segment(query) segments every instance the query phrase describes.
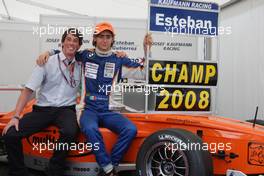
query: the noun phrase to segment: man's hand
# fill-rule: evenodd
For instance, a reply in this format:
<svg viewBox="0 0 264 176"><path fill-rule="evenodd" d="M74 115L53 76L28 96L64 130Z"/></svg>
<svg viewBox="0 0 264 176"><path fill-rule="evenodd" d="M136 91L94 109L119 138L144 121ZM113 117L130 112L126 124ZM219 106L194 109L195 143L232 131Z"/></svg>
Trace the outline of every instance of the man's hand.
<svg viewBox="0 0 264 176"><path fill-rule="evenodd" d="M19 124L19 120L18 119L13 117L8 123L3 130L2 135L3 137L5 135L10 127L15 126L16 131L19 131L19 127L18 129Z"/></svg>
<svg viewBox="0 0 264 176"><path fill-rule="evenodd" d="M95 52L95 48L88 48L85 50L88 50L90 52Z"/></svg>
<svg viewBox="0 0 264 176"><path fill-rule="evenodd" d="M153 43L153 39L151 33L147 33L144 38L143 43L144 52L144 56L147 57L147 51L149 51L149 57L151 57L151 48Z"/></svg>
<svg viewBox="0 0 264 176"><path fill-rule="evenodd" d="M40 55L39 56L36 62L38 64L36 65L42 66L46 63L47 63L49 56L49 52L47 51L45 52Z"/></svg>
<svg viewBox="0 0 264 176"><path fill-rule="evenodd" d="M140 67L142 71L144 68L145 62L145 58L143 57L144 58L140 58L140 62L138 62L142 65Z"/></svg>
<svg viewBox="0 0 264 176"><path fill-rule="evenodd" d="M152 34L151 33L147 33L144 38L143 43L144 46L148 46L151 47L153 42Z"/></svg>
<svg viewBox="0 0 264 176"><path fill-rule="evenodd" d="M116 51L114 52L118 58L120 58L127 57L127 53L123 51Z"/></svg>
<svg viewBox="0 0 264 176"><path fill-rule="evenodd" d="M80 118L84 109L85 106L84 103L78 103L80 104L76 104L76 109L77 121L80 126Z"/></svg>

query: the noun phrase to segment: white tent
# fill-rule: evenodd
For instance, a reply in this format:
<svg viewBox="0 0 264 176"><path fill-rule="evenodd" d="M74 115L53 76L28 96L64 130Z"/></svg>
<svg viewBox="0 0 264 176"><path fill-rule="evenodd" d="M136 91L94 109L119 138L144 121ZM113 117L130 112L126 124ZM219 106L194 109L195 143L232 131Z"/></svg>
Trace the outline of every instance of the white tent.
<svg viewBox="0 0 264 176"><path fill-rule="evenodd" d="M148 11L148 0L138 0L134 1L128 0L76 0L72 1L58 0L47 0L43 1L39 0L1 0L0 5L0 19L5 20L28 21L35 22L39 22L39 18L40 14L51 15L66 15L89 16L106 17L121 18L146 19ZM236 0L196 0L199 1L204 1L215 2L222 6L230 3Z"/></svg>

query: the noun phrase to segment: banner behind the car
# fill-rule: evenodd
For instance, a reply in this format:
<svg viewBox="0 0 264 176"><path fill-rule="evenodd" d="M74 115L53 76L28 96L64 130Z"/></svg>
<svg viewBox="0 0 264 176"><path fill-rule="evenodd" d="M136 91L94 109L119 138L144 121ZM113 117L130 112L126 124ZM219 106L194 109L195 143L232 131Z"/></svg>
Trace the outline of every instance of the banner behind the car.
<svg viewBox="0 0 264 176"><path fill-rule="evenodd" d="M218 20L219 6L215 3L184 0L150 0L149 9L148 30L151 34L153 39L153 46L149 48L147 81L150 86L160 86L159 91L154 93L154 99L150 96L149 103L154 102L153 110L158 111L205 111L209 112L213 110L215 92L217 84L218 74L218 67L216 62L210 62L206 61L207 54L203 44L199 39L203 37L218 37ZM183 40L177 40L179 36ZM180 50L181 55L177 54Z"/></svg>

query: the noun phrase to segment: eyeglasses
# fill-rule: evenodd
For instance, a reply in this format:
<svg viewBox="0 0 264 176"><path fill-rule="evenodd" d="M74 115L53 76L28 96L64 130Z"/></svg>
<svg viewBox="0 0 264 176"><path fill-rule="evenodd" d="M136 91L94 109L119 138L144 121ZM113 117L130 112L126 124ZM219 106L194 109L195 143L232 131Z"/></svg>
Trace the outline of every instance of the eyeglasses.
<svg viewBox="0 0 264 176"><path fill-rule="evenodd" d="M108 40L112 38L114 36L110 35L107 35L99 34L97 37L101 39L107 39Z"/></svg>

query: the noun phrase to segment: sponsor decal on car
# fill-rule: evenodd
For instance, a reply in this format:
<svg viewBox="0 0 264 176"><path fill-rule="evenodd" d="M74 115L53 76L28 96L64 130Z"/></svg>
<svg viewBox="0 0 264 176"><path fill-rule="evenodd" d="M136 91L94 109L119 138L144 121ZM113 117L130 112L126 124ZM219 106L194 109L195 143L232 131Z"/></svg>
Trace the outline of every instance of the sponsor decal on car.
<svg viewBox="0 0 264 176"><path fill-rule="evenodd" d="M248 163L252 165L257 165L264 166L264 143L255 143L251 142L253 143L249 143L248 150Z"/></svg>

